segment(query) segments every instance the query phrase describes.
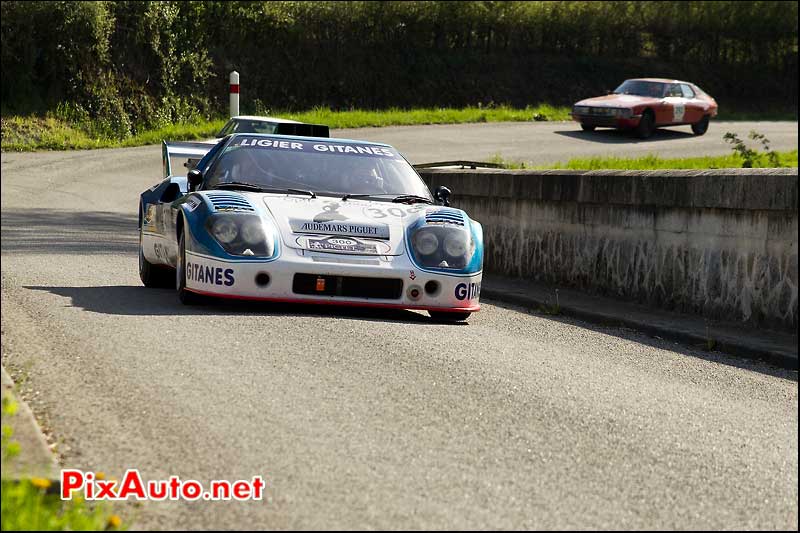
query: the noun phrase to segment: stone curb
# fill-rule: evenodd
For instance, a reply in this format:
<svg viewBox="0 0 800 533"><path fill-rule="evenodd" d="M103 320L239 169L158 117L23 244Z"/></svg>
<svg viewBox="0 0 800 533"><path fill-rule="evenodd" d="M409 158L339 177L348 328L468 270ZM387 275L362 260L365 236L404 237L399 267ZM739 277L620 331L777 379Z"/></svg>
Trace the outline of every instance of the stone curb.
<svg viewBox="0 0 800 533"><path fill-rule="evenodd" d="M55 482L58 478L59 467L55 456L50 449L46 439L28 404L13 393L14 382L2 366L2 396L10 395L16 402L18 406L16 414L10 417L3 416L3 425L9 425L13 430L12 441L19 442L21 449L19 455L3 463L3 479L15 480L34 477L48 479Z"/></svg>

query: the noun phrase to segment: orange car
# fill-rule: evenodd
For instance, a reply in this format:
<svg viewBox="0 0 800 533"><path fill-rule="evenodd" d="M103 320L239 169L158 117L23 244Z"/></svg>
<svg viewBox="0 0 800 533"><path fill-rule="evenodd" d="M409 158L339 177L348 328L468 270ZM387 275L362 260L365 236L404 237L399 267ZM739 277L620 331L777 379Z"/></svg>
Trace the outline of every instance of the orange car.
<svg viewBox="0 0 800 533"><path fill-rule="evenodd" d="M608 95L581 100L574 105L572 113L573 119L581 124L583 131L592 131L597 127L607 127L634 130L640 138L649 138L657 127L681 125L690 125L695 135L702 135L707 131L710 118L716 116L718 108L716 101L694 84L685 81L655 78L628 79Z"/></svg>

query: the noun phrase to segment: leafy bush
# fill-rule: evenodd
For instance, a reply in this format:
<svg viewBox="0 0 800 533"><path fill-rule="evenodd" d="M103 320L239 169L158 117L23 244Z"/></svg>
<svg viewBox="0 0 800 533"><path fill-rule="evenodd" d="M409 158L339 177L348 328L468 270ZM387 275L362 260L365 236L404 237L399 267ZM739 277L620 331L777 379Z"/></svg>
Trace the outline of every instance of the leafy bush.
<svg viewBox="0 0 800 533"><path fill-rule="evenodd" d="M766 136L753 130L751 130L747 136L752 140L760 142L764 150L763 154L756 150L749 148L744 141L740 139L736 133L728 132L723 136L724 141L732 145L732 150L742 159L742 168L752 168L755 166L765 166L759 165L761 157L765 157L769 164L765 165L773 168L782 166L779 154L770 149L770 141Z"/></svg>
<svg viewBox="0 0 800 533"><path fill-rule="evenodd" d="M91 134L117 139L177 122L218 116L226 111L228 74L234 68L242 74L242 111L254 112L269 109L301 110L319 106L332 110L470 106L495 102L521 107L542 102L563 105L613 87L625 78L646 75L692 79L720 101L723 111L732 107L797 107L797 2L752 1L694 2L448 2L444 1L334 2L138 2L2 1L2 115L43 113L66 101L81 107L96 124ZM759 100L751 100L756 86Z"/></svg>

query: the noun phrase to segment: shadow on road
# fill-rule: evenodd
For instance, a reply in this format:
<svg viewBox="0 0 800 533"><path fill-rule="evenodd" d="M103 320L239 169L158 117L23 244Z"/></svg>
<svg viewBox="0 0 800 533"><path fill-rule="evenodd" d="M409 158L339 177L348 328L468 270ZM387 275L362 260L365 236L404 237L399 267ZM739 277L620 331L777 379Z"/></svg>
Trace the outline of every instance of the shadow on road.
<svg viewBox="0 0 800 533"><path fill-rule="evenodd" d="M71 299L71 305L92 312L114 315L135 316L193 316L224 317L251 315L294 317L323 317L391 323L403 322L419 326L442 325L426 315L403 310L361 308L307 304L294 304L213 299L204 305L185 306L178 301L173 289L149 289L142 286L111 286L67 287L25 286L26 289L46 292ZM491 299L491 305L519 312L527 313L560 323L582 328L680 354L797 382L798 372L775 367L763 362L731 356L720 352L709 352L679 343L651 337L643 333L627 328L595 325L574 318L545 315ZM466 322L447 324L453 326L468 326Z"/></svg>
<svg viewBox="0 0 800 533"><path fill-rule="evenodd" d="M25 286L26 289L44 291L71 299L72 306L93 312L114 315L139 316L187 316L191 315L222 316L250 315L307 317L314 316L385 322L405 322L420 325L440 325L441 323L419 313L404 310L364 308L330 305L295 304L217 299L209 299L205 304L194 306L185 306L178 301L175 291L170 289L150 289L140 286L49 287L45 286ZM464 326L468 324L461 322L447 325Z"/></svg>
<svg viewBox="0 0 800 533"><path fill-rule="evenodd" d="M136 216L128 216L117 213L92 211L84 212L50 209L12 209L2 211L2 253L54 254L114 254L127 253L136 254L138 249L138 220Z"/></svg>
<svg viewBox="0 0 800 533"><path fill-rule="evenodd" d="M694 347L674 341L649 336L645 333L625 327L596 325L576 318L561 316L547 315L512 304L508 304L492 299L486 303L516 312L522 312L563 324L575 326L592 331L632 341L659 349L666 350L679 354L733 367L751 371L796 382L798 381L798 372L773 366L763 361L739 357L716 351L706 351L699 347Z"/></svg>
<svg viewBox="0 0 800 533"><path fill-rule="evenodd" d="M692 133L670 129L665 129L661 128L656 130L652 136L648 139L640 139L632 132L623 130L609 129L598 129L592 132L570 130L554 131L555 134L580 140L598 143L611 144L635 144L686 139L694 137Z"/></svg>

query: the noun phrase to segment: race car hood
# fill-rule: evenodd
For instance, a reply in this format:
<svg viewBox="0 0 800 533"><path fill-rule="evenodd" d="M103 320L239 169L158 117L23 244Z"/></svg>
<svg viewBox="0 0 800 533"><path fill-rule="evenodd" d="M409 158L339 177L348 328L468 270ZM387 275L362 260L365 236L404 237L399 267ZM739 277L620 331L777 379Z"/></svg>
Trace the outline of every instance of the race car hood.
<svg viewBox="0 0 800 533"><path fill-rule="evenodd" d="M338 198L326 197L310 198L267 194L263 196L263 201L279 230L284 244L289 248L336 253L371 255L403 255L404 251L405 230L407 226L434 206L423 204L410 205L352 199L344 201Z"/></svg>
<svg viewBox="0 0 800 533"><path fill-rule="evenodd" d="M622 94L610 94L603 96L595 97L582 100L574 105L579 106L608 107L617 108L632 108L641 105L650 105L660 102L659 98L646 97L642 96Z"/></svg>

